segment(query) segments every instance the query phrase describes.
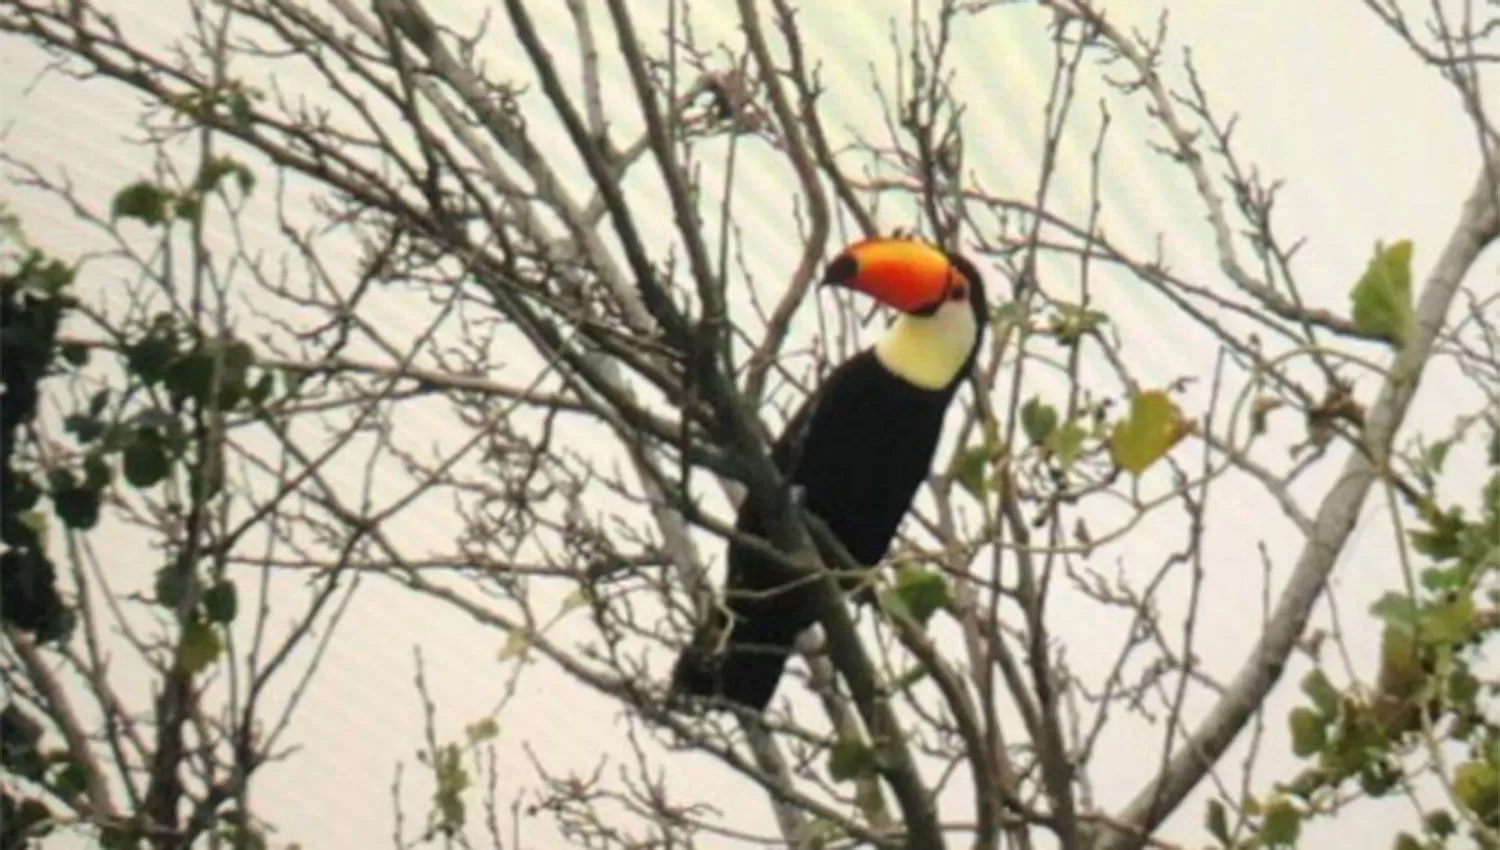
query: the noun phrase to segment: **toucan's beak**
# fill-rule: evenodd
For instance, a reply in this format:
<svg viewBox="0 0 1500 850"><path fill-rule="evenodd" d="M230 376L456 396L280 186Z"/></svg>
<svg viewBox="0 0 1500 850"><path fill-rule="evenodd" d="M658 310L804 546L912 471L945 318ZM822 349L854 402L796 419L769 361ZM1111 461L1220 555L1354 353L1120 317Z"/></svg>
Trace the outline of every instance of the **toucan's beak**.
<svg viewBox="0 0 1500 850"><path fill-rule="evenodd" d="M929 313L944 302L959 276L943 252L922 242L896 238L874 238L851 244L831 262L825 271L821 284L845 287L864 293L897 310L911 314Z"/></svg>

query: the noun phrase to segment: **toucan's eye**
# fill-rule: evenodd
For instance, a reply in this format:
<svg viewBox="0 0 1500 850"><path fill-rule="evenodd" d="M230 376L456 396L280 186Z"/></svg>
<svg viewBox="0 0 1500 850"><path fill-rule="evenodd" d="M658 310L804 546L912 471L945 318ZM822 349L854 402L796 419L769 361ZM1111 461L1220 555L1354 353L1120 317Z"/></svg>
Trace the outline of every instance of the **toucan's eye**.
<svg viewBox="0 0 1500 850"><path fill-rule="evenodd" d="M952 301L963 300L967 298L967 281L964 275L950 266L947 272L949 284L947 294L947 299Z"/></svg>

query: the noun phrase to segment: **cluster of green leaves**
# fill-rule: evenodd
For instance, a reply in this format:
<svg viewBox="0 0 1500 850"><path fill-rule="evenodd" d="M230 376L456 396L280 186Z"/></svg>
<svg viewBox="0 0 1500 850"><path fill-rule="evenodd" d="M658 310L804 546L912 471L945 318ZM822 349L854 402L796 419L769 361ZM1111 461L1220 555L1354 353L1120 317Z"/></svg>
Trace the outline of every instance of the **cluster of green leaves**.
<svg viewBox="0 0 1500 850"><path fill-rule="evenodd" d="M0 374L5 386L4 404L0 408L0 536L8 550L0 558L0 620L46 641L62 640L71 632L75 618L58 591L55 567L45 551L45 526L35 522L30 512L42 495L42 488L18 466L21 445L36 418L43 380L52 373L58 360L58 332L67 311L75 305L70 290L74 272L69 266L27 246L18 252L6 252L0 272ZM63 490L59 511L74 509L75 494Z"/></svg>
<svg viewBox="0 0 1500 850"><path fill-rule="evenodd" d="M211 194L223 189L225 180L232 177L243 195L248 195L255 187L255 175L245 164L229 156L217 156L204 160L192 185L182 188L173 188L151 180L139 180L125 187L116 194L111 205L111 217L116 220L123 219L136 220L148 226L165 226L177 221L197 221L201 219L205 199Z"/></svg>
<svg viewBox="0 0 1500 850"><path fill-rule="evenodd" d="M437 746L434 751L420 750L417 754L418 761L433 772L435 783L423 841L431 841L439 837L450 840L462 833L467 822L467 805L465 799L474 786L474 776L480 766L482 748L499 736L499 726L493 718L486 717L466 726L463 742L451 742Z"/></svg>
<svg viewBox="0 0 1500 850"><path fill-rule="evenodd" d="M1104 405L1089 405L1065 420L1056 407L1033 395L1020 410L1020 425L1030 447L1063 479L1080 460L1102 450L1116 469L1139 478L1196 428L1165 390L1147 389L1130 393L1128 414L1111 421ZM1359 330L1401 345L1410 337L1416 324L1412 290L1412 241L1401 240L1389 245L1377 244L1365 271L1350 292L1353 325ZM1018 329L1024 334L1043 334L1066 348L1076 347L1087 337L1100 333L1109 321L1107 314L1079 305L1059 304L1033 329L1017 303L1010 303L996 309L993 319L999 327ZM984 440L960 453L955 460L954 479L975 498L983 500L996 482L991 468L1009 454L993 428ZM1263 420L1265 409L1256 412Z"/></svg>
<svg viewBox="0 0 1500 850"><path fill-rule="evenodd" d="M243 342L227 337L207 337L164 312L155 316L141 335L125 351L125 361L136 389L161 401L139 406L122 404L114 417L103 415L110 402L107 389L94 397L88 409L70 416L65 425L85 449L84 468L111 469L116 460L127 484L141 491L150 491L180 473L190 503L201 506L219 494L224 484L223 455L211 448L185 411L210 411L264 415L275 388L274 373L254 368L254 351ZM187 602L179 662L189 672L197 672L216 660L223 646L216 628L234 621L238 607L234 583L226 576L199 577L184 553L158 570L154 589L157 604L180 613Z"/></svg>
<svg viewBox="0 0 1500 850"><path fill-rule="evenodd" d="M28 244L17 221L6 219L0 261L0 374L6 390L0 409L0 536L8 550L0 558L0 622L42 643L65 642L74 630L76 614L59 589L57 569L47 550L47 514L41 506L45 496L54 516L75 527L97 523L99 499L97 488L71 474L40 476L23 449L32 439L46 379L76 372L86 364L86 351L60 342L59 333L76 301L72 291L76 269ZM8 774L45 789L55 798L74 799L85 793L85 773L67 749L42 747L43 725L13 701L0 712L0 765ZM46 799L8 790L0 792L0 848L26 848L50 833L57 823ZM91 473L96 484L100 473L96 468Z"/></svg>
<svg viewBox="0 0 1500 850"><path fill-rule="evenodd" d="M1375 686L1336 688L1322 669L1310 670L1300 685L1307 702L1292 709L1288 718L1294 754L1311 764L1265 800L1244 801L1239 822L1232 827L1223 802L1211 803L1207 826L1223 847L1238 850L1295 846L1305 820L1334 812L1351 784L1372 799L1402 792L1412 764L1428 761L1435 750L1444 754L1433 778L1447 785L1447 804L1431 808L1414 830L1397 835L1395 850L1442 850L1463 833L1481 848L1500 848L1500 724L1494 719L1500 680L1484 671L1481 654L1500 630L1500 422L1491 422L1494 432L1488 450L1489 474L1473 517L1461 506L1439 508L1431 489L1435 474L1420 476L1429 489L1420 506L1421 526L1408 532L1412 549L1428 561L1408 591L1389 592L1370 608L1383 631ZM1423 461L1440 468L1446 448Z"/></svg>
<svg viewBox="0 0 1500 850"><path fill-rule="evenodd" d="M1196 427L1165 390L1150 390L1131 393L1127 415L1111 420L1106 406L1098 403L1065 419L1056 407L1033 395L1020 409L1019 423L1031 452L1051 469L1054 479L1064 481L1081 460L1094 454L1105 454L1114 468L1139 478ZM957 455L953 472L957 483L977 499L983 500L998 481L992 467L1008 455L998 435L991 433L987 438Z"/></svg>
<svg viewBox="0 0 1500 850"><path fill-rule="evenodd" d="M124 376L88 374L93 348L59 335L77 304L72 289L77 269L29 245L14 220L7 220L0 269L0 292L3 296L0 366L5 386L3 417L3 481L0 488L0 535L7 549L0 564L0 620L45 642L67 640L76 618L58 585L57 568L46 549L52 521L75 533L97 528L105 501L121 484L176 504L187 517L202 509L224 488L223 461L203 423L218 413L266 417L276 383L271 372L257 368L252 348L231 336L210 336L194 323L165 311L125 330L117 362ZM177 552L156 574L154 601L175 614L182 628L176 663L187 673L200 672L223 652L222 628L236 619L236 588L228 575L200 575L201 553ZM122 189L112 202L113 215L161 228L198 220L204 197L233 175L244 192L254 184L248 169L229 158L210 159L192 186L180 191L143 180ZM79 770L65 751L39 749L38 722L12 704L0 720L0 766L66 799L83 792ZM62 419L72 444L46 454L24 450L32 438L47 379L102 386ZM43 799L15 797L8 792L0 800L0 846L23 847L55 823Z"/></svg>
<svg viewBox="0 0 1500 850"><path fill-rule="evenodd" d="M249 132L254 122L254 104L266 98L263 91L232 78L216 86L186 92L169 99L168 104L191 124L225 124L236 131Z"/></svg>

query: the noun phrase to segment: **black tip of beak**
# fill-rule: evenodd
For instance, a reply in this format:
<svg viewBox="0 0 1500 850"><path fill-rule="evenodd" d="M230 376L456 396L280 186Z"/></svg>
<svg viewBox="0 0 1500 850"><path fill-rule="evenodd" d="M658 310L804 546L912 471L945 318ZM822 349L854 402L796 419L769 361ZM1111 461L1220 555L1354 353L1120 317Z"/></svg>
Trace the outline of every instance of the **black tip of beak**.
<svg viewBox="0 0 1500 850"><path fill-rule="evenodd" d="M854 280L858 273L858 263L848 252L834 259L826 268L821 282L821 286L845 286Z"/></svg>

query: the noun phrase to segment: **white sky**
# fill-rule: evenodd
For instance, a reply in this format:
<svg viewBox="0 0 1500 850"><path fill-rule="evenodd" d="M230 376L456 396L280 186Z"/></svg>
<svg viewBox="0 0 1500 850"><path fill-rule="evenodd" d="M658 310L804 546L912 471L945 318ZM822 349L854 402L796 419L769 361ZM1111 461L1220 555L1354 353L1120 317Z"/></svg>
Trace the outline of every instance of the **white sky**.
<svg viewBox="0 0 1500 850"><path fill-rule="evenodd" d="M1224 113L1239 112L1238 143L1265 174L1287 179L1280 206L1282 234L1307 236L1298 264L1309 301L1341 311L1375 240L1414 239L1418 275L1426 272L1453 223L1478 165L1473 131L1450 90L1353 0L1309 4L1298 0L1267 0L1257 3L1169 2L1173 46L1192 45L1205 84ZM450 734L493 707L506 676L495 660L500 639L438 608L368 582L330 650L323 676L307 695L292 731L301 753L265 773L257 797L260 814L279 826L281 839L312 848L389 846L389 786L396 761L410 761L421 735L421 714L411 686L413 644L422 645L442 721ZM120 88L51 77L31 88L44 57L10 39L0 66L0 96L10 153L44 168L67 167L82 194L101 203L148 164L121 143L136 98ZM1050 51L1034 14L1017 8L959 32L954 61L969 108L968 164L997 186L1026 186L1033 180ZM1159 232L1171 266L1221 287L1199 204L1186 177L1138 144L1146 122L1137 106L1117 111L1107 229L1128 246L1149 247ZM1232 503L1221 494L1204 622L1214 625L1200 650L1213 669L1229 674L1255 636L1259 594L1257 542L1265 542L1283 580L1299 544L1263 496ZM501 718L500 752L517 773L511 787L534 781L522 745L530 745L553 771L589 770L602 752L618 752L623 728L617 711L549 670L532 669L517 700ZM878 123L867 65L887 63L886 20L907 15L905 1L807 7L802 13L804 40L825 65L830 122L870 127ZM1211 351L1156 319L1161 305L1142 292L1119 291L1102 295L1133 349L1135 365L1160 381L1206 370ZM1398 580L1382 503L1373 499L1334 580L1347 622ZM791 187L768 180L751 184L737 204L750 255L771 285L786 278L799 248L783 209ZM694 756L665 759L673 781L697 796L734 809L734 823L756 825L767 816L754 788ZM1131 733L1107 739L1094 777L1102 799L1116 805L1128 800L1154 767L1156 733L1142 752ZM64 253L84 237L54 201L8 190L35 240ZM1412 418L1426 427L1444 424L1462 384L1451 375L1433 375ZM1064 156L1059 194L1078 202L1086 198L1089 134L1084 121ZM155 40L183 27L182 17L122 1L117 14L123 29ZM1373 815L1344 819L1335 829L1344 846L1385 846L1393 821ZM1087 655L1096 624L1062 611L1053 624L1076 658ZM538 4L537 15L564 64L570 28L562 3ZM722 2L698 14L699 38L734 37L733 4ZM1268 765L1285 764L1284 708L1269 714ZM457 22L473 16L470 0L429 0L434 16ZM436 504L402 524L412 533L445 525ZM1201 803L1190 803L1179 820L1180 838L1190 839L1201 820ZM1111 5L1149 26L1162 3ZM527 846L549 847L545 820L523 823ZM1112 552L1125 570L1135 560L1155 567L1147 549ZM1472 494L1474 479L1459 472L1453 494ZM629 104L629 86L616 77L612 95ZM1099 91L1084 89L1079 111L1088 112ZM408 781L408 802L421 805L420 788ZM1495 277L1493 252L1477 273ZM399 332L403 312L394 305L388 319ZM1294 664L1284 683L1294 685L1303 668Z"/></svg>

